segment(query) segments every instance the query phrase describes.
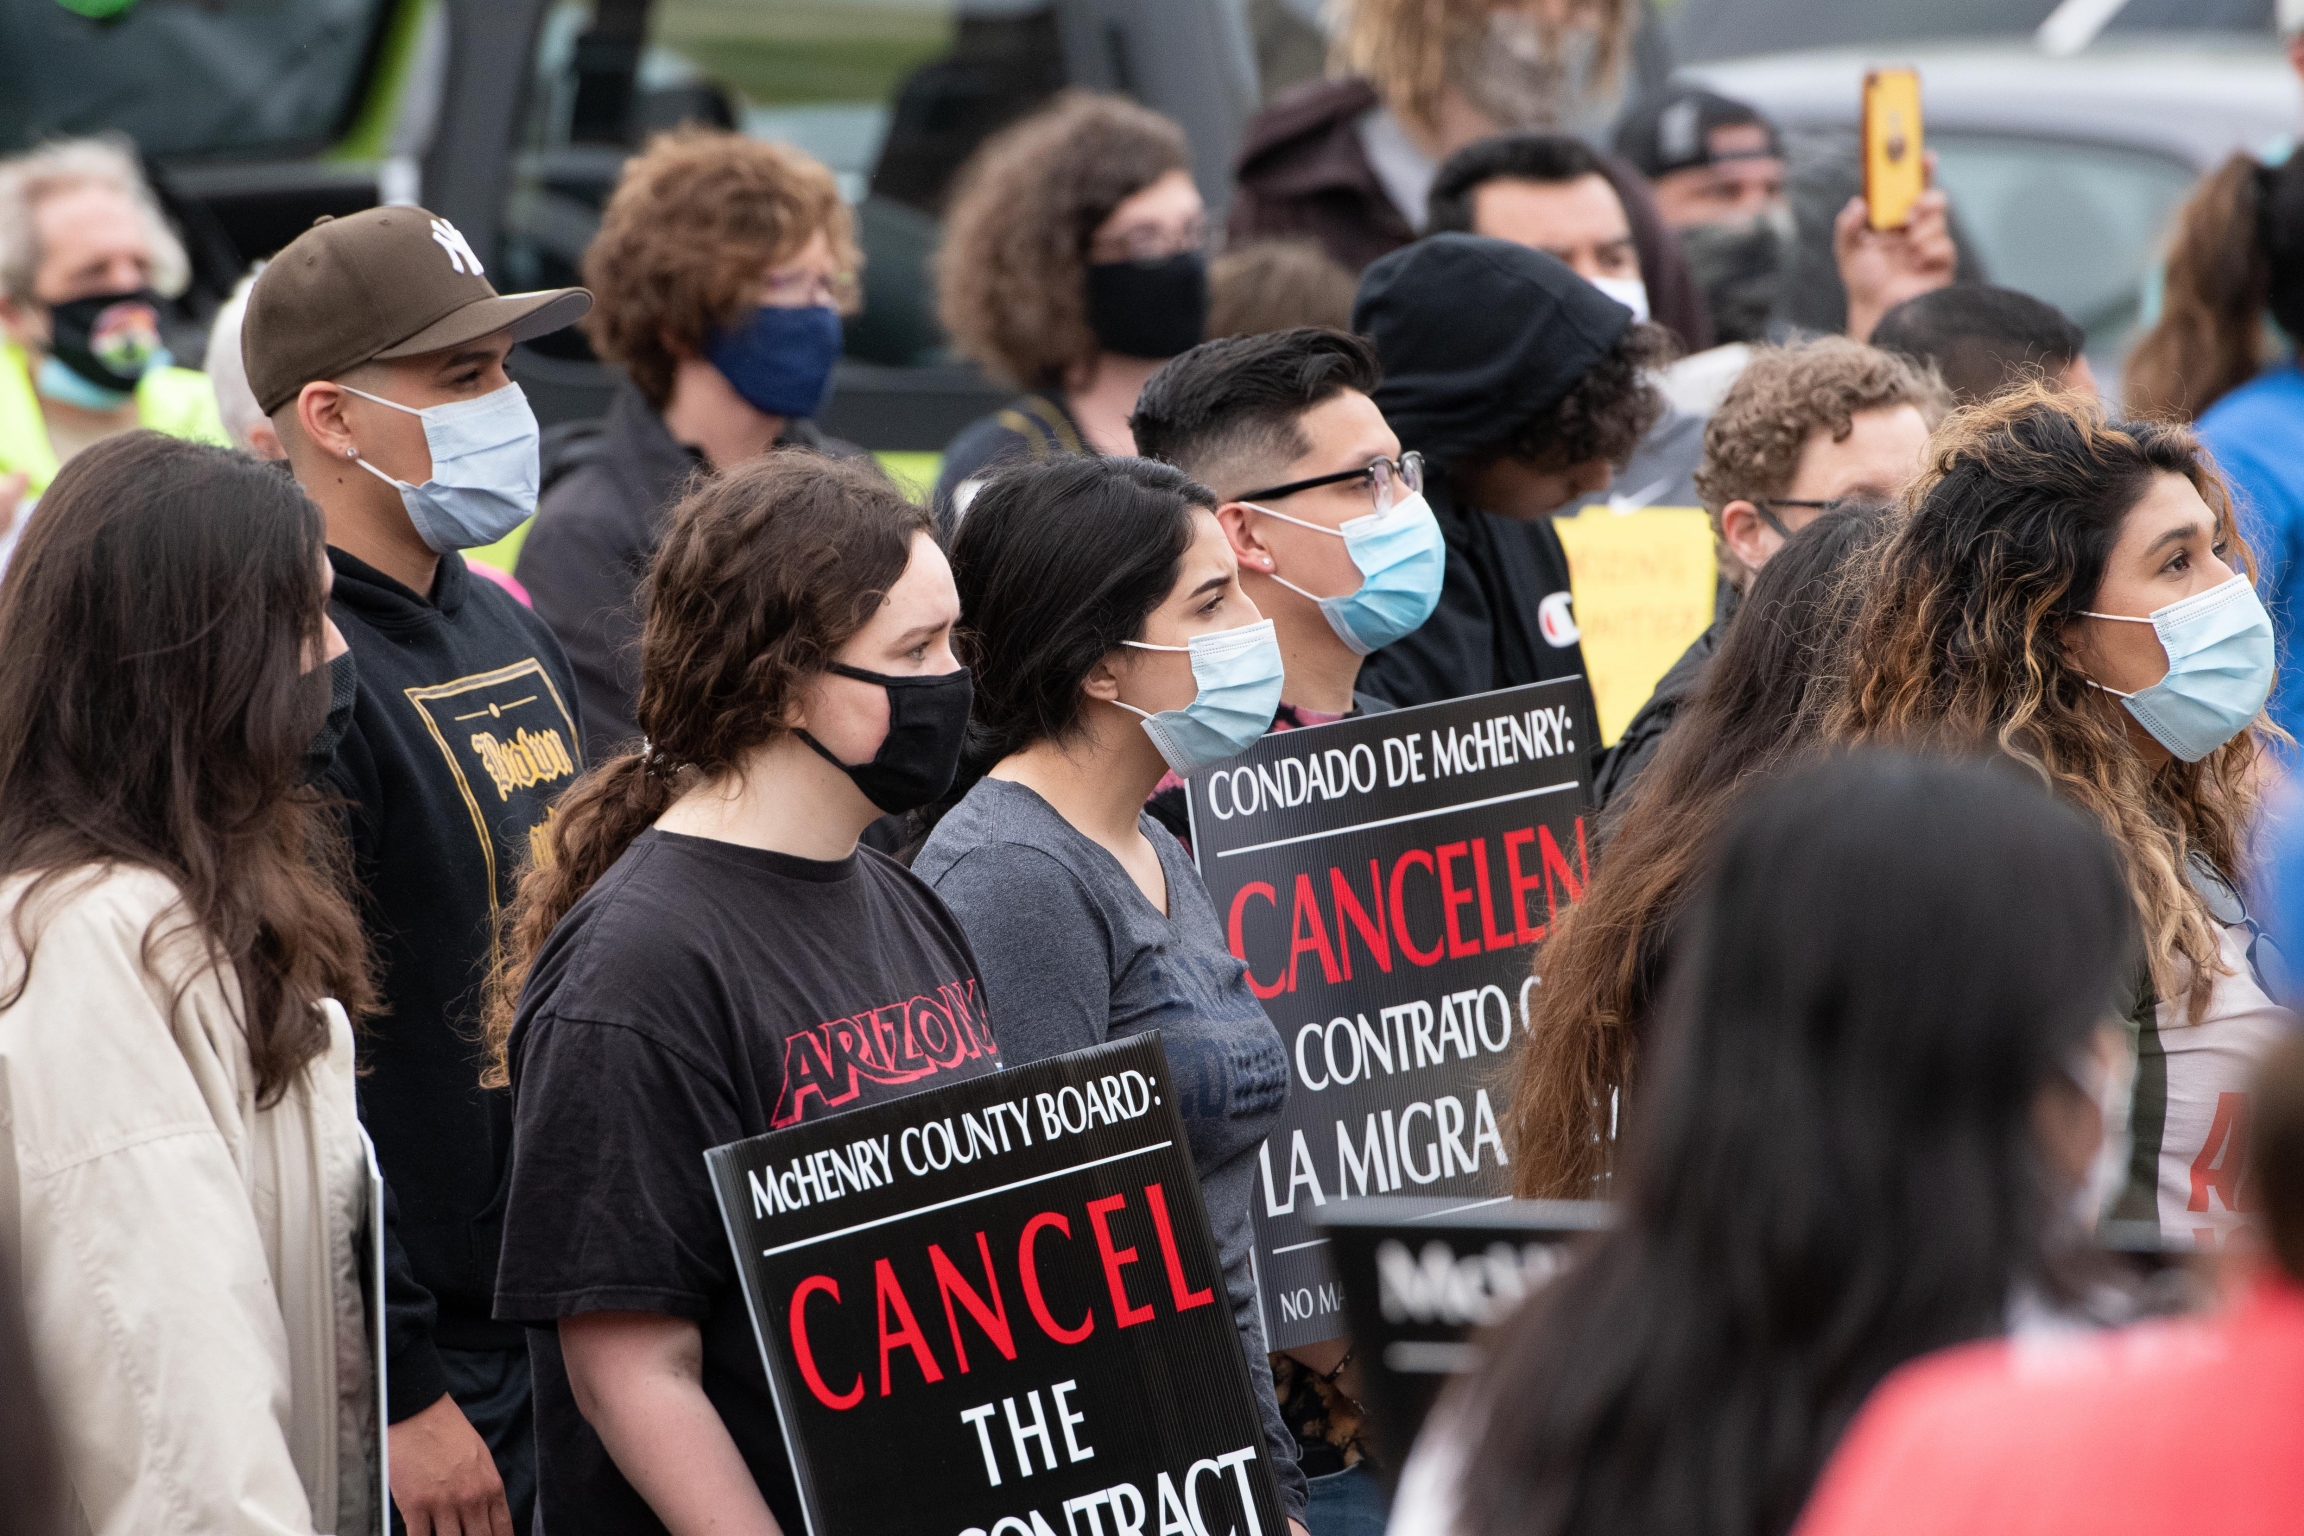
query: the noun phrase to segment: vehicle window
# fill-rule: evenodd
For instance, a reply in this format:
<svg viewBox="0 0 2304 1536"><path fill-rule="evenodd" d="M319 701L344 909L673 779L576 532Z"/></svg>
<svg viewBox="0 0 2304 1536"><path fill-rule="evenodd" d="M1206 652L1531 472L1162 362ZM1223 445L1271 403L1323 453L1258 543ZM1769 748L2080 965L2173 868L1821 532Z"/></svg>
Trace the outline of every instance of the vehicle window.
<svg viewBox="0 0 2304 1536"><path fill-rule="evenodd" d="M170 160L311 153L342 137L360 106L369 67L397 8L387 0L209 0L201 5L141 3L111 22L90 21L46 0L0 6L0 147L17 148L42 139L106 131L128 133L147 154Z"/></svg>
<svg viewBox="0 0 2304 1536"><path fill-rule="evenodd" d="M1676 61L1686 63L1811 48L1860 47L1935 39L2028 36L2057 8L2058 0L1833 0L1829 5L1803 0L1666 0L1657 7L1665 15ZM2273 0L2126 0L2104 28L2109 33L2165 30L2235 32L2261 37L2272 32Z"/></svg>
<svg viewBox="0 0 2304 1536"><path fill-rule="evenodd" d="M1944 133L1931 134L1940 177L1993 282L2025 291L2057 306L2088 332L2090 357L2117 353L2137 321L2142 284L2159 255L2158 245L2176 208L2194 183L2195 175L2183 162L2148 152L2031 138Z"/></svg>
<svg viewBox="0 0 2304 1536"><path fill-rule="evenodd" d="M831 168L855 209L866 260L862 310L846 328L849 356L887 364L928 363L943 357L928 272L944 196L959 165L983 138L1051 96L1063 83L1062 56L1049 0L656 0L632 75L628 104L601 86L602 60L615 60L598 33L615 22L613 5L564 0L551 13L540 38L531 124L517 168L501 254L509 282L520 287L572 283L622 159L651 133L686 120L714 123L801 147ZM582 356L582 337L571 331L542 349Z"/></svg>

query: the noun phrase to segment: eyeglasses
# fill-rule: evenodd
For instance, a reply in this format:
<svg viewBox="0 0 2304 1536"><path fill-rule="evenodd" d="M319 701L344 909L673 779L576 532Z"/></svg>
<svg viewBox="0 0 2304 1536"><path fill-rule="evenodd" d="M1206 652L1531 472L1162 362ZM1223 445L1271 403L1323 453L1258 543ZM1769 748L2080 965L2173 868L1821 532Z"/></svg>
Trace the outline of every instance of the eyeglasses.
<svg viewBox="0 0 2304 1536"><path fill-rule="evenodd" d="M1091 241L1087 255L1091 263L1162 261L1192 251L1205 250L1209 230L1203 216L1179 226L1140 224Z"/></svg>
<svg viewBox="0 0 2304 1536"><path fill-rule="evenodd" d="M1753 505L1764 524L1783 538L1789 540L1794 533L1777 514L1777 508L1812 510L1822 513L1836 510L1849 503L1851 498L1837 498L1822 500L1775 498L1753 498Z"/></svg>
<svg viewBox="0 0 2304 1536"><path fill-rule="evenodd" d="M1245 493L1234 499L1244 502L1270 501L1322 486L1358 480L1367 484L1376 511L1382 512L1399 500L1422 493L1424 486L1424 462L1420 453L1411 451L1396 460L1380 457L1364 467L1300 480Z"/></svg>

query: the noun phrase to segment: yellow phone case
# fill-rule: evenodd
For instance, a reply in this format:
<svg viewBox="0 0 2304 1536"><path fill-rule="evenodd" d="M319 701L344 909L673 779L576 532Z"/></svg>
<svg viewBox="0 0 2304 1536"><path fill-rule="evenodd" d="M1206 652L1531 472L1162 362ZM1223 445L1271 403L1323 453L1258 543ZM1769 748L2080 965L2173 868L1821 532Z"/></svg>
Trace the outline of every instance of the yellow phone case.
<svg viewBox="0 0 2304 1536"><path fill-rule="evenodd" d="M1868 71L1863 85L1863 138L1866 198L1871 228L1878 230L1902 228L1910 221L1912 209L1925 188L1920 82L1917 71L1907 68Z"/></svg>

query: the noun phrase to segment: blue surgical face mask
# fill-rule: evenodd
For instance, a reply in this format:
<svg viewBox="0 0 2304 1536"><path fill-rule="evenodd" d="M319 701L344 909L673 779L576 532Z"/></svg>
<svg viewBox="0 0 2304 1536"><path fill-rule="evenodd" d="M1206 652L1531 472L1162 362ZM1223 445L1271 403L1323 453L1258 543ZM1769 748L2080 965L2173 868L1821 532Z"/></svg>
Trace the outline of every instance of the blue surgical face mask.
<svg viewBox="0 0 2304 1536"><path fill-rule="evenodd" d="M1268 732L1281 701L1284 667L1272 620L1192 637L1187 646L1164 646L1135 641L1123 642L1133 648L1169 652L1188 651L1197 688L1195 699L1184 709L1151 713L1117 700L1118 706L1143 717L1143 727L1172 771L1182 778L1243 751Z"/></svg>
<svg viewBox="0 0 2304 1536"><path fill-rule="evenodd" d="M420 486L401 481L354 454L361 467L397 488L420 539L437 554L489 545L507 536L536 510L540 478L538 423L518 384L510 384L475 399L417 409L344 385L338 386L371 401L421 418L432 461L431 477Z"/></svg>
<svg viewBox="0 0 2304 1536"><path fill-rule="evenodd" d="M2127 709L2163 747L2184 762L2198 762L2241 732L2262 710L2273 685L2275 664L2274 632L2269 616L2245 575L2236 575L2226 582L2154 611L2149 617L2087 612L2085 617L2153 625L2169 662L2167 676L2146 688L2127 694L2090 680L2092 684L2123 699Z"/></svg>
<svg viewBox="0 0 2304 1536"><path fill-rule="evenodd" d="M815 417L828 403L835 365L841 353L843 332L839 312L829 305L799 307L761 306L741 325L712 334L705 355L745 401L764 414L790 419Z"/></svg>
<svg viewBox="0 0 2304 1536"><path fill-rule="evenodd" d="M1241 503L1270 517L1345 540L1347 552L1363 578L1356 591L1336 597L1319 597L1289 582L1275 570L1268 573L1278 584L1316 603L1342 643L1363 657L1417 629L1429 618L1438 603L1446 562L1445 541L1436 519L1422 493L1405 496L1383 511L1352 519L1333 529L1252 503Z"/></svg>

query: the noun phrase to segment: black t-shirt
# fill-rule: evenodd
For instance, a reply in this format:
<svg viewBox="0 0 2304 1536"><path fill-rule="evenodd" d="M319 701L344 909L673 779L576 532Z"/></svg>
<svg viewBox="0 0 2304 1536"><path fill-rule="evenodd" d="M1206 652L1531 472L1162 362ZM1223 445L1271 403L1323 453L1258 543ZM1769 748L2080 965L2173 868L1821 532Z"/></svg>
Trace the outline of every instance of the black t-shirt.
<svg viewBox="0 0 2304 1536"><path fill-rule="evenodd" d="M496 1304L498 1316L529 1322L543 1525L556 1536L663 1530L574 1405L553 1322L592 1310L641 1311L694 1319L703 1331L703 1384L784 1530L804 1530L789 1465L703 1154L708 1148L995 1070L999 1063L972 954L960 928L931 889L895 862L864 847L843 861L817 862L703 838L645 832L555 929L533 965L511 1042L515 1130L513 1167Z"/></svg>

